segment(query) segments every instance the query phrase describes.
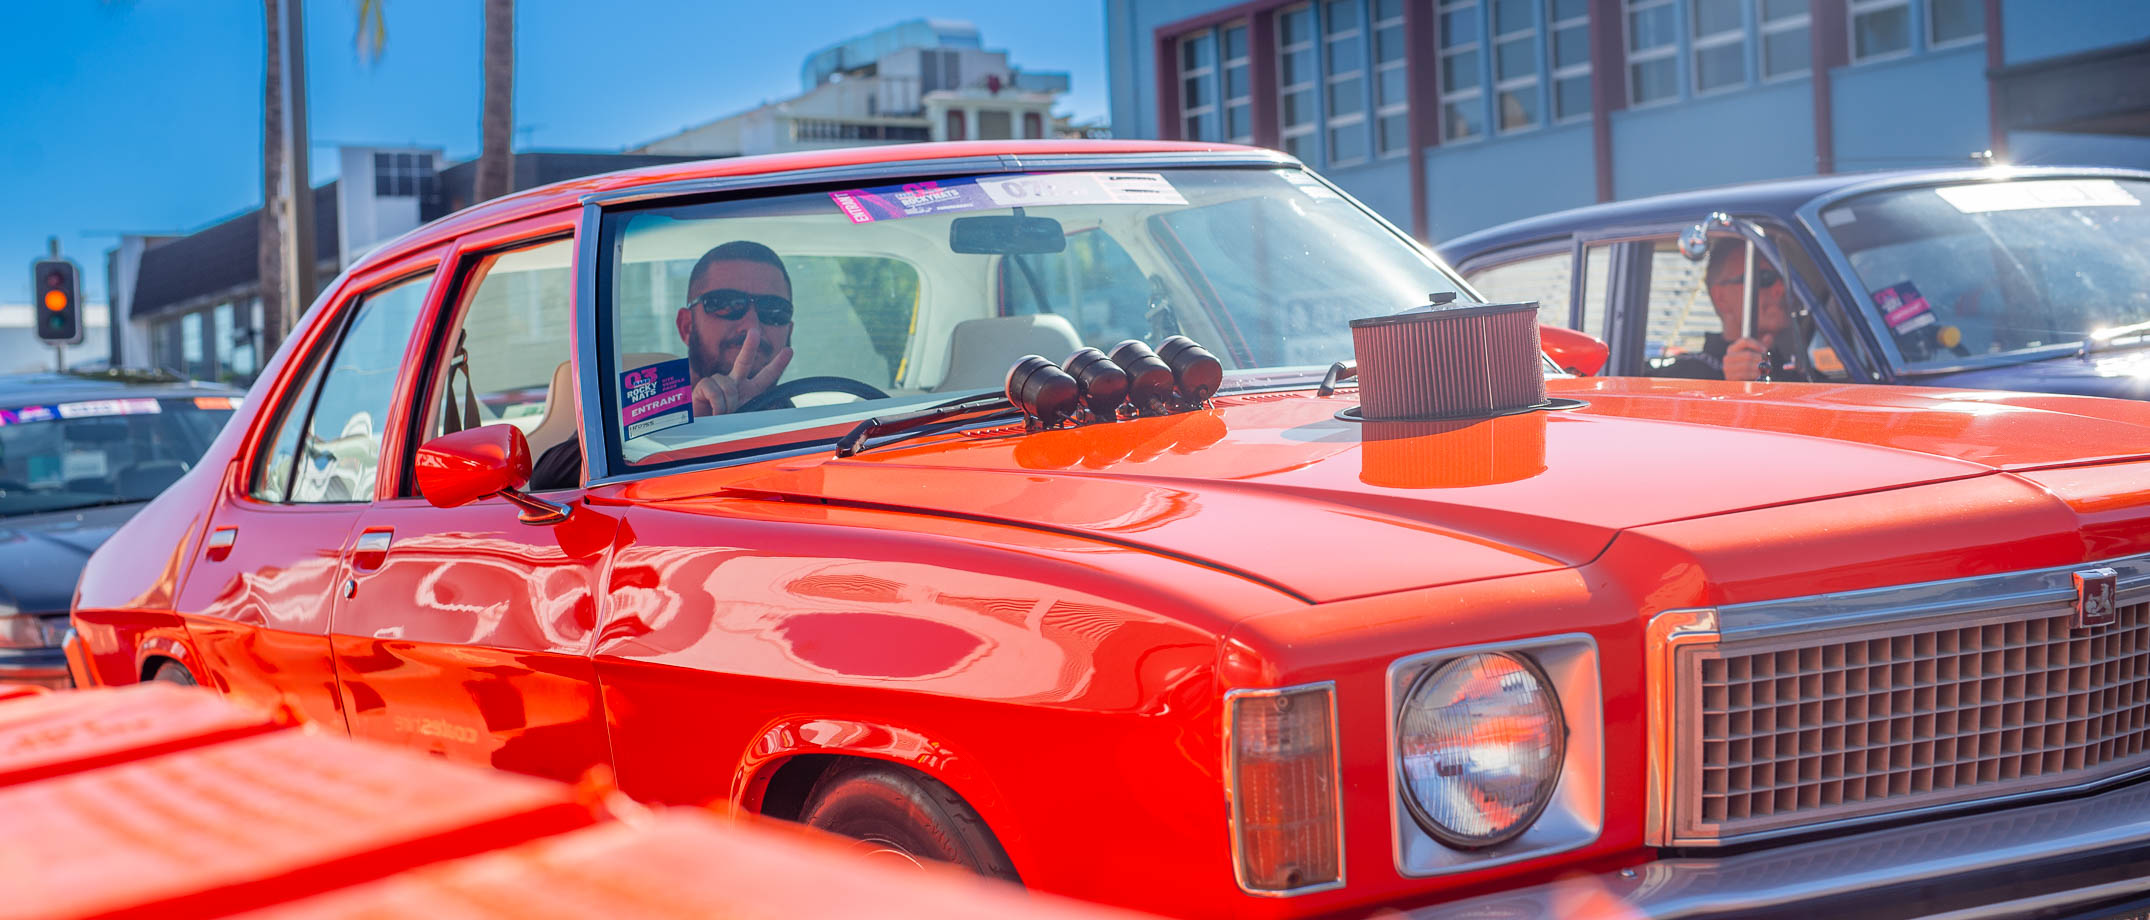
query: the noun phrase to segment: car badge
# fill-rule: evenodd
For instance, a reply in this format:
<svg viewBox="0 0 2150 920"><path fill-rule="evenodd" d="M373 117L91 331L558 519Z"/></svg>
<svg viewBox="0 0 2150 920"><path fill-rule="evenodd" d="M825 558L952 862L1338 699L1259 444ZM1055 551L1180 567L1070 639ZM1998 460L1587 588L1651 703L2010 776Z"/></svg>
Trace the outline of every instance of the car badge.
<svg viewBox="0 0 2150 920"><path fill-rule="evenodd" d="M2076 593L2074 628L2079 630L2100 628L2114 624L2117 620L2118 606L2116 602L2117 584L2117 572L2111 568L2097 568L2073 572L2072 577Z"/></svg>

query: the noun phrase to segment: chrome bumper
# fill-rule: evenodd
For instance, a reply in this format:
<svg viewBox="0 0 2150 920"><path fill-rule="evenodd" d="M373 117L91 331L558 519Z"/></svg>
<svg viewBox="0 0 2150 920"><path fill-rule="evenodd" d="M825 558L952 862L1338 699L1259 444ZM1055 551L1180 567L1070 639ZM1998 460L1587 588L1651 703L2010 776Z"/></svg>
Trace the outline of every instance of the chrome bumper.
<svg viewBox="0 0 2150 920"><path fill-rule="evenodd" d="M2081 910L2150 894L2150 784L2138 783L2092 796L1811 841L1721 857L1662 859L1615 873L1583 877L1420 909L1407 915L1414 920L1555 917L1653 918L1798 916L1805 919L1842 916L1942 917L1959 920Z"/></svg>

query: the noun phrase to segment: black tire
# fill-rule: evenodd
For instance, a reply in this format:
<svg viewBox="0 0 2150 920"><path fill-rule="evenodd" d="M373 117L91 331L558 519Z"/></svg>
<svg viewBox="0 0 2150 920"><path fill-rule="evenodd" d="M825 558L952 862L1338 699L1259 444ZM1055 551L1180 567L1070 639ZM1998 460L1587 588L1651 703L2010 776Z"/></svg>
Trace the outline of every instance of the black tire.
<svg viewBox="0 0 2150 920"><path fill-rule="evenodd" d="M857 840L859 850L874 857L906 859L917 865L930 860L949 863L986 877L1021 883L1011 861L981 817L947 786L931 778L897 766L868 761L834 767L818 781L801 816L803 824Z"/></svg>
<svg viewBox="0 0 2150 920"><path fill-rule="evenodd" d="M165 661L158 666L151 676L149 680L166 682L186 686L194 686L198 685L196 678L185 666L173 661Z"/></svg>

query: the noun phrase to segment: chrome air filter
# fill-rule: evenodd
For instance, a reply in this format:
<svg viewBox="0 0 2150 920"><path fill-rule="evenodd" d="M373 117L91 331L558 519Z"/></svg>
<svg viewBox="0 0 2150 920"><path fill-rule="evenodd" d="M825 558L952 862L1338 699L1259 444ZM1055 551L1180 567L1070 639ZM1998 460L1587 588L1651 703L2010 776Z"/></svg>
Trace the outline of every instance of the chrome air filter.
<svg viewBox="0 0 2150 920"><path fill-rule="evenodd" d="M1359 419L1389 420L1475 418L1548 406L1534 302L1442 309L1351 320L1360 398Z"/></svg>

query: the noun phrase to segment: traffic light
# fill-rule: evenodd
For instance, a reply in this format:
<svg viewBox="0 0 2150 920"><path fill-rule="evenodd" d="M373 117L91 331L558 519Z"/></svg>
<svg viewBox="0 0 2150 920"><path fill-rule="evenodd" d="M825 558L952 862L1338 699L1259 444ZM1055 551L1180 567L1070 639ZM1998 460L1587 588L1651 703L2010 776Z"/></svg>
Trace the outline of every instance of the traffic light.
<svg viewBox="0 0 2150 920"><path fill-rule="evenodd" d="M56 345L81 343L83 333L78 288L78 270L73 262L62 259L39 259L33 263L33 310L37 335L41 341Z"/></svg>

